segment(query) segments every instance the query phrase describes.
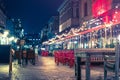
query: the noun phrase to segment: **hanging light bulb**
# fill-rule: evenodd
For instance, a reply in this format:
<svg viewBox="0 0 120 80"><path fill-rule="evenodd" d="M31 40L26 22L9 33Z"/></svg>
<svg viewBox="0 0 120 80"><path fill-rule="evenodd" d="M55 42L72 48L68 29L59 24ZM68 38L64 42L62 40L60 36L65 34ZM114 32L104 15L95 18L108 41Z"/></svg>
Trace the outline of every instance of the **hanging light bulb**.
<svg viewBox="0 0 120 80"><path fill-rule="evenodd" d="M118 8L118 6L115 6L115 8Z"/></svg>

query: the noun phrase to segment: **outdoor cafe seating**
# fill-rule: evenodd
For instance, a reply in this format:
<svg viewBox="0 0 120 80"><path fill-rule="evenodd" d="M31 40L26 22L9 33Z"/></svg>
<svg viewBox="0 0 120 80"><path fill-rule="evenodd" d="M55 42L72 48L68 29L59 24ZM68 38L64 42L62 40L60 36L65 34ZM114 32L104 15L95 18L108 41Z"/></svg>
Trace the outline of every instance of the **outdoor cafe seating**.
<svg viewBox="0 0 120 80"><path fill-rule="evenodd" d="M115 49L114 52L115 54L111 56L109 55L105 55L104 58L104 80L107 80L108 74L108 72L113 72L114 74L114 78L112 79L117 80L119 80L119 75L120 71L119 67L120 69L120 62L119 64L120 60L120 44L117 44Z"/></svg>
<svg viewBox="0 0 120 80"><path fill-rule="evenodd" d="M15 58L18 59L18 64L20 64L22 59L22 65L23 64L25 60L35 60L35 54L33 50L29 50L25 51L21 50L20 52L20 50L16 50L15 53ZM35 62L34 61L34 63L35 63Z"/></svg>
<svg viewBox="0 0 120 80"><path fill-rule="evenodd" d="M41 56L48 56L48 53L50 52L43 50L41 52Z"/></svg>
<svg viewBox="0 0 120 80"><path fill-rule="evenodd" d="M58 66L60 63L64 65L69 65L69 67L73 67L74 65L75 58L74 57L74 51L72 50L58 50L54 51L54 56L55 62Z"/></svg>

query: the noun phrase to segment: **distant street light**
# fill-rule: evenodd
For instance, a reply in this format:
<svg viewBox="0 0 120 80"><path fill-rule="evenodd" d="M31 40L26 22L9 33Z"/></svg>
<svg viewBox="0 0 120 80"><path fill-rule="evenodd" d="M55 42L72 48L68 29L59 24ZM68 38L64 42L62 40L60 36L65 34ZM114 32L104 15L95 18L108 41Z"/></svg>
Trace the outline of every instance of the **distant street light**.
<svg viewBox="0 0 120 80"><path fill-rule="evenodd" d="M7 37L9 33L9 31L7 30L5 30L3 36L3 37Z"/></svg>
<svg viewBox="0 0 120 80"><path fill-rule="evenodd" d="M10 37L9 39L10 41L14 40L14 37Z"/></svg>

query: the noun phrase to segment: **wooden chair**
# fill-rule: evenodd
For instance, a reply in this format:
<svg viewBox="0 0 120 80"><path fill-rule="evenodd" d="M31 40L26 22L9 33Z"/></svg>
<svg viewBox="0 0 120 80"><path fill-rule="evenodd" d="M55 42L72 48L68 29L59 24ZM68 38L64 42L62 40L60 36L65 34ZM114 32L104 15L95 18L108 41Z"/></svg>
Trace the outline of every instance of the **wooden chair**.
<svg viewBox="0 0 120 80"><path fill-rule="evenodd" d="M18 50L16 51L15 52L15 56L17 59L21 59L23 57L21 56L22 54L21 55L19 54L23 52L21 50L21 52Z"/></svg>
<svg viewBox="0 0 120 80"><path fill-rule="evenodd" d="M104 80L107 80L107 72L109 71L115 73L114 79L115 78L114 80L119 80L119 66L120 68L119 64L120 60L119 62L120 54L120 45L118 44L117 44L115 49L115 53L114 51L115 55L111 56L107 55L104 56Z"/></svg>
<svg viewBox="0 0 120 80"><path fill-rule="evenodd" d="M27 58L30 59L35 59L35 54L33 50L28 50L27 53L28 54Z"/></svg>
<svg viewBox="0 0 120 80"><path fill-rule="evenodd" d="M27 53L27 59L30 60L33 65L35 65L35 54L34 50L28 50Z"/></svg>
<svg viewBox="0 0 120 80"><path fill-rule="evenodd" d="M74 53L70 53L70 54L69 58L70 56L69 63L70 68L74 66L75 64L75 60Z"/></svg>

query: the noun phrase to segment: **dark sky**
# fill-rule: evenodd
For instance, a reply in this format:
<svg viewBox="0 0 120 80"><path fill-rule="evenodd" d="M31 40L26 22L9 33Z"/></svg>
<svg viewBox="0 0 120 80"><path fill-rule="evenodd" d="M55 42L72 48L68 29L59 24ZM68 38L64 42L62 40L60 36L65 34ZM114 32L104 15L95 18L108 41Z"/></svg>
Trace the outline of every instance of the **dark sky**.
<svg viewBox="0 0 120 80"><path fill-rule="evenodd" d="M7 11L7 15L12 18L20 18L22 20L22 24L25 30L25 32L40 32L41 28L43 28L43 26L46 22L47 24L47 22L51 16L57 15L57 10L58 8L64 0L7 0L7 8L6 6Z"/></svg>

